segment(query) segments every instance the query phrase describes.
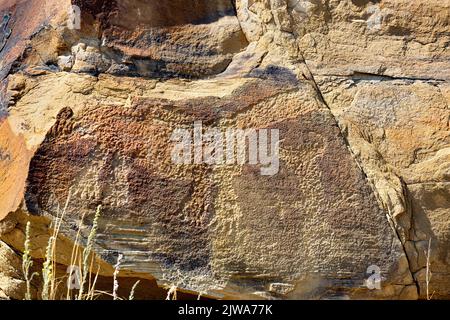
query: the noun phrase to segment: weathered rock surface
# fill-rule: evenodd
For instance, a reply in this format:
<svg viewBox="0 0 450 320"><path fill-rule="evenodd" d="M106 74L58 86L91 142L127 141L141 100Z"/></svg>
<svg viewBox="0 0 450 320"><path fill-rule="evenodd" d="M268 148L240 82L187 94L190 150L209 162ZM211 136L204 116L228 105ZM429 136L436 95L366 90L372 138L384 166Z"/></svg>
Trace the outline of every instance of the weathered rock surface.
<svg viewBox="0 0 450 320"><path fill-rule="evenodd" d="M450 298L449 228L450 224L449 40L450 6L449 1L340 1L232 0L155 2L149 1L71 1L81 8L81 29L66 28L68 1L46 1L45 14L36 15L37 1L8 1L0 6L0 12L11 14L6 25L12 30L0 52L0 239L9 246L23 251L25 223L32 220L35 258L43 259L45 247L59 209L68 201L56 254L59 265L69 265L73 243L79 230L85 244L98 205L103 205L95 247L100 275L110 277L119 252L124 255L122 278L141 278L218 298L330 298L405 299L426 298L427 255L432 275L429 289L434 298ZM173 129L191 129L194 121L202 121L204 129L280 129L280 171L272 176L260 175L260 165L176 165L171 160ZM8 273L2 258L17 261L0 248L0 294L15 298L21 275ZM381 268L382 290L369 290L366 285L367 269L374 264ZM82 218L86 226L78 229Z"/></svg>
<svg viewBox="0 0 450 320"><path fill-rule="evenodd" d="M348 134L350 144L355 153L359 155L367 174L397 225L399 234L409 255L410 267L422 289L425 287L424 271L428 249L428 243L431 239L430 261L434 279L431 286L437 295L448 296L448 267L447 254L449 250L448 241L449 187L448 182L449 164L448 149L450 141L448 98L444 95L446 84L440 83L408 80L364 79L334 79L323 79L321 85L322 91L342 127Z"/></svg>
<svg viewBox="0 0 450 320"><path fill-rule="evenodd" d="M26 291L26 284L22 277L21 273L22 267L22 262L20 257L10 248L4 243L0 241L0 264L2 267L0 271L0 299L5 298L19 299L23 299Z"/></svg>

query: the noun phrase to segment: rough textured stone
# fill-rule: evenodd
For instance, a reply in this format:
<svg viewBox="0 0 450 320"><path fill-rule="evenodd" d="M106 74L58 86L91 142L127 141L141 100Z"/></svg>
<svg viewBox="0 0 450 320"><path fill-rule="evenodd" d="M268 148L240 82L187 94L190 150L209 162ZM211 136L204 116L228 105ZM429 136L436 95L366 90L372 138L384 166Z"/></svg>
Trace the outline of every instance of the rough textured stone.
<svg viewBox="0 0 450 320"><path fill-rule="evenodd" d="M448 194L448 178L449 166L448 149L450 141L448 101L442 92L447 84L421 81L384 79L374 77L358 79L352 78L331 78L325 77L318 82L325 97L342 126L348 134L350 143L355 153L359 154L366 172L396 222L402 241L412 243L406 246L410 260L412 273L426 267L426 257L428 249L428 240L432 238L431 261L431 269L436 275L430 284L432 288L440 287L437 292L447 296L446 282L444 274L448 274L447 254L448 250L448 219L449 215Z"/></svg>
<svg viewBox="0 0 450 320"><path fill-rule="evenodd" d="M1 265L0 274L0 297L3 296L3 298L21 299L25 296L26 288L26 284L22 277L22 267L21 258L10 248L4 243L0 240L0 267Z"/></svg>
<svg viewBox="0 0 450 320"><path fill-rule="evenodd" d="M312 298L413 299L426 296L425 275L428 255L432 277L430 289L436 299L450 297L449 224L450 219L449 160L449 40L450 4L445 1L236 0L148 2L139 0L115 1L71 1L82 9L81 30L71 30L66 27L67 12L54 1L47 1L44 15L34 15L38 2L7 1L0 5L0 13L12 13L6 25L12 30L0 52L0 238L10 246L23 251L25 222L32 220L35 258L42 258L55 218L68 198L56 255L59 264L67 266L82 216L85 223L80 232L82 245L86 243L96 206L103 205L95 247L100 275L108 280L119 252L124 254L122 277L147 279L167 287L174 285L187 292L198 292L216 298ZM170 136L175 127L191 128L193 122L202 120L205 128L275 128L280 130L280 170L275 176L262 176L258 165L229 166L177 165L172 162ZM369 265L381 267L382 290L368 290L365 283ZM0 280L0 296L16 297L13 283ZM17 27L20 20L28 27Z"/></svg>

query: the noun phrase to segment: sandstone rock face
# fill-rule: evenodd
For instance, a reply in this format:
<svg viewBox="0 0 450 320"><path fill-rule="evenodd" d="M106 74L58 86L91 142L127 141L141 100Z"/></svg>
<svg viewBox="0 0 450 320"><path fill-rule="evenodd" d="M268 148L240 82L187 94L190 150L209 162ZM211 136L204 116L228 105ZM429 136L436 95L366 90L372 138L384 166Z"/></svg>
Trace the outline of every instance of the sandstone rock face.
<svg viewBox="0 0 450 320"><path fill-rule="evenodd" d="M2 266L0 273L0 299L5 298L19 299L23 299L26 289L26 282L22 279L21 270L21 258L10 248L4 243L0 241L0 262Z"/></svg>
<svg viewBox="0 0 450 320"><path fill-rule="evenodd" d="M330 83L327 78L323 83L325 97L335 109L335 113L345 131L348 132L349 140L353 150L360 155L368 176L373 182L378 193L396 222L399 234L410 257L410 267L421 287L424 288L424 272L429 242L431 238L430 263L435 279L432 286L438 294L447 295L447 277L442 275L448 273L447 253L448 249L448 176L449 168L448 147L450 142L448 100L442 93L447 84L442 83L408 80L363 80L333 79ZM332 89L328 86L333 82Z"/></svg>
<svg viewBox="0 0 450 320"><path fill-rule="evenodd" d="M131 1L99 1L95 2L75 1L74 4L79 5L83 13L82 21L91 22L92 16L101 13L102 16L96 34L92 34L86 46L72 50L73 62L73 71L109 73L119 75L136 75L142 77L181 77L196 78L219 73L225 70L234 55L246 47L247 41L240 27L231 0L215 1L190 1L187 5L185 1L155 2L129 0Z"/></svg>
<svg viewBox="0 0 450 320"><path fill-rule="evenodd" d="M449 1L219 0L153 2L140 0L108 1L47 1L42 14L37 14L38 1L6 1L0 8L4 21L0 50L0 295L18 299L23 285L20 260L9 247L22 251L26 221L32 221L33 257L42 260L53 226L62 218L56 253L57 263L65 267L71 263L71 251L77 235L86 244L97 206L103 205L94 246L100 276L110 278L119 253L124 255L121 279L139 278L157 282L160 287L176 286L182 291L218 298L334 299L408 299L427 298L427 288L434 298L450 298L450 216L449 41L450 5ZM182 129L195 133L195 123L201 122L203 135L214 128L220 135L230 130L253 129L260 133L279 132L279 162L275 174L266 175L260 162L237 164L195 162L176 164L173 159L173 130ZM81 8L80 29L67 27L69 5ZM381 275L381 287L372 291L368 286L374 265ZM431 283L426 283L426 273L431 274Z"/></svg>

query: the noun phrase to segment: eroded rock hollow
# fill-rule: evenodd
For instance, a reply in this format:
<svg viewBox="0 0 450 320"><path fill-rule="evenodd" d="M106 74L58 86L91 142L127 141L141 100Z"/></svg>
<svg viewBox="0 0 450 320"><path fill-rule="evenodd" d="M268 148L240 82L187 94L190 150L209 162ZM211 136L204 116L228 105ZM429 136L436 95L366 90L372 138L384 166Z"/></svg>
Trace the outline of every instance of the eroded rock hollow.
<svg viewBox="0 0 450 320"><path fill-rule="evenodd" d="M118 257L122 255L119 278L127 285L137 278L152 284L137 293L137 298L158 298L166 294L161 290L176 287L180 292L212 298L315 299L387 299L450 298L450 83L450 1L415 0L345 1L329 0L182 0L171 1L127 0L106 1L98 0L9 0L0 2L0 201L0 297L20 299L26 284L20 266L27 222L31 222L31 256L38 261L44 259L48 240L58 225L55 258L62 273L72 262L74 244L86 247L92 225L99 223L93 246L95 268L106 283L112 276ZM174 161L174 131L194 132L200 122L200 133L248 130L258 132L260 149L262 133L279 132L279 141L265 152L277 152L276 171L265 175L261 152L255 161L212 163L196 158L181 164ZM374 269L380 280L375 289L370 283ZM38 296L41 286L36 279L32 291ZM250 139L244 150L251 152ZM101 205L98 221L94 216Z"/></svg>

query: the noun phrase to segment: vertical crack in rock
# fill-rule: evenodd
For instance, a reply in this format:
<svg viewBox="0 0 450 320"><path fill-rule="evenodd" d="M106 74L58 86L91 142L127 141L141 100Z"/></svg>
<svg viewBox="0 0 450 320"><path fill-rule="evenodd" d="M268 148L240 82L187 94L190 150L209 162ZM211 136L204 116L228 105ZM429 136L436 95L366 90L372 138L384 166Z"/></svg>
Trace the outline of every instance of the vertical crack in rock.
<svg viewBox="0 0 450 320"><path fill-rule="evenodd" d="M104 207L95 248L101 275L109 282L118 253L124 252L123 279L151 279L152 293L157 294L157 286L177 285L186 291L204 292L214 298L417 298L418 290L423 298L424 255L428 238L433 235L433 277L438 297L450 295L446 258L449 200L447 163L450 152L448 106L450 100L448 52L448 6L438 1L414 1L240 0L161 1L47 0L41 9L41 0L28 0L10 8L0 2L0 11L13 13L0 27L0 44L8 40L1 53L0 90L0 198L0 239L15 250L23 251L25 221L32 220L35 246L45 248L50 223L57 214L57 207L71 194L70 206L62 227L64 235L58 238L58 263L66 266L82 214L86 216L86 226L80 230L84 245L98 204ZM171 160L170 136L174 128L190 129L194 122L201 120L205 129L250 128L280 129L282 142L278 176L260 176L261 165L211 167L201 163L177 167ZM387 290L369 291L364 285L368 261L385 268ZM80 5L83 20L79 31L66 29L66 12L60 8L72 4ZM35 251L32 256L42 260L42 252Z"/></svg>
<svg viewBox="0 0 450 320"><path fill-rule="evenodd" d="M446 179L441 168L445 168L449 138L445 94L446 82L432 79L401 77L390 77L362 74L351 76L322 76L318 85L325 91L326 100L332 101L332 108L341 123L341 127L348 137L351 145L362 162L369 179L378 191L383 206L388 209L406 252L413 279L418 285L421 299L425 293L426 254L428 250L428 241L431 237L434 244L432 248L431 263L435 276L445 280L446 268L440 264L439 252L446 251L445 229L436 229L442 221L429 221L435 210L445 217L446 207L446 199L445 183ZM432 279L431 286L445 296L445 289L436 278ZM415 182L433 181L427 184L428 190L421 187L422 183ZM404 132L410 132L413 138L406 137ZM430 112L436 115L430 120ZM436 171L427 167L432 164ZM418 118L412 122L411 115ZM429 190L435 190L436 197Z"/></svg>
<svg viewBox="0 0 450 320"><path fill-rule="evenodd" d="M351 153L354 160L361 170L380 204L384 209L382 210L388 209L386 216L396 237L401 244L403 251L408 263L408 267L414 284L419 294L420 290L420 287L417 280L415 279L413 271L411 267L412 266L410 254L405 246L405 241L409 241L405 237L400 235L399 231L402 227L398 225L395 218L392 215L388 204L384 203L379 195L379 191L377 188L368 176L363 161L360 161L353 148L345 132L342 128L341 123L338 119L335 114L326 101L316 80L303 56L302 58L304 63L308 71L310 80L314 83L314 87L324 105L330 112L332 114L350 153ZM407 189L406 185L402 179L398 177L401 183L404 200L405 203L410 203L410 200L407 195ZM406 215L412 220L413 214L409 211L412 210L411 205L406 205L407 211ZM411 222L411 228L413 227Z"/></svg>

